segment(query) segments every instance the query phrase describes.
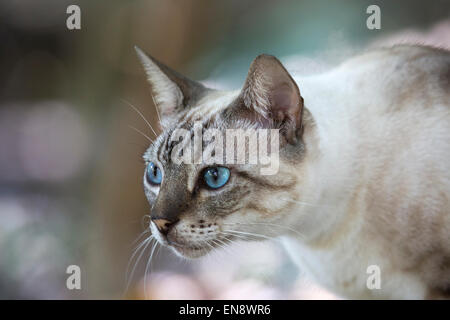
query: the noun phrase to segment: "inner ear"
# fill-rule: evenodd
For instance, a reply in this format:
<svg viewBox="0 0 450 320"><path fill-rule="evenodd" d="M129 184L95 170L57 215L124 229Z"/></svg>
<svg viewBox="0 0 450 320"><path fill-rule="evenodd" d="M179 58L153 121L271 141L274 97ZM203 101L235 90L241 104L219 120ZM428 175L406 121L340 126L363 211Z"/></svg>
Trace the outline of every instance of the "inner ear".
<svg viewBox="0 0 450 320"><path fill-rule="evenodd" d="M272 127L280 129L288 141L295 143L296 133L301 127L302 120L303 102L299 89L296 83L281 63L276 57L264 54L257 57L252 63L250 67L249 72L239 97L243 104L250 112L254 113L253 118L257 118L261 119L260 123L268 124Z"/></svg>
<svg viewBox="0 0 450 320"><path fill-rule="evenodd" d="M272 94L269 98L271 107L270 110L275 121L284 121L286 117L291 118L295 118L299 108L295 108L299 103L299 97L296 92L299 89L294 88L288 83L282 83L277 87L272 90Z"/></svg>

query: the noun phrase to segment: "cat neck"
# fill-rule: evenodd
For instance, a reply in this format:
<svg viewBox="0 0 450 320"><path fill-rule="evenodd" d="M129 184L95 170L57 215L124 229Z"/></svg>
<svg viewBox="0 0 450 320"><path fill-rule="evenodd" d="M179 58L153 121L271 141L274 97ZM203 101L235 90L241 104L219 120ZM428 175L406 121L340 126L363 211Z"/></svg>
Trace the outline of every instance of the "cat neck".
<svg viewBox="0 0 450 320"><path fill-rule="evenodd" d="M347 205L352 196L352 191L356 187L349 178L358 172L358 168L354 165L354 161L349 161L349 157L355 152L354 147L345 143L349 135L349 126L347 122L350 117L343 112L340 105L333 100L337 98L330 88L328 80L322 76L302 79L296 79L306 103L303 112L303 132L302 141L305 145L306 153L301 166L295 168L298 184L296 189L297 199L296 205L293 209L290 222L304 236L297 239L305 242L315 242L323 238L338 226L348 212Z"/></svg>

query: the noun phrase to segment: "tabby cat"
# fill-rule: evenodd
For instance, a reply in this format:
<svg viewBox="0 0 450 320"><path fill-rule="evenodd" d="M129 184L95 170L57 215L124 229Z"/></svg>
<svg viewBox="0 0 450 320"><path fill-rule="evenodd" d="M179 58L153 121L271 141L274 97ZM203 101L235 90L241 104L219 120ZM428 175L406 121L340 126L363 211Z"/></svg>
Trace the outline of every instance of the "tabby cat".
<svg viewBox="0 0 450 320"><path fill-rule="evenodd" d="M188 258L199 257L234 240L261 240L278 237L300 268L323 286L343 297L405 299L450 298L450 51L430 47L402 45L369 51L350 59L331 70L314 76L304 77L289 73L276 57L261 54L252 62L242 90L224 91L212 89L179 74L137 48L137 52L152 87L161 122L162 132L143 155L147 165L144 179L145 192L151 207L151 232L158 242L171 248L179 255ZM192 133L193 124L201 122L203 129L214 128L221 131L232 129L279 129L279 161L276 174L262 175L258 164L239 164L173 163L171 155L178 141L170 138L178 128ZM381 284L375 289L367 285L369 266L376 266L380 272Z"/></svg>

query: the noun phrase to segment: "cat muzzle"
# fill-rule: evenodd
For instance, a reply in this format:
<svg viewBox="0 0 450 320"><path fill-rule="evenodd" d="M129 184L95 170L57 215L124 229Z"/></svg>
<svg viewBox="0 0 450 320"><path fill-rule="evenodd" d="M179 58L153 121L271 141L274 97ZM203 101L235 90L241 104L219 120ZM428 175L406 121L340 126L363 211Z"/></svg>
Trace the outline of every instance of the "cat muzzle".
<svg viewBox="0 0 450 320"><path fill-rule="evenodd" d="M159 232L165 236L167 236L168 233L173 225L177 222L178 222L178 219L173 221L161 218L152 218L152 221L155 225Z"/></svg>

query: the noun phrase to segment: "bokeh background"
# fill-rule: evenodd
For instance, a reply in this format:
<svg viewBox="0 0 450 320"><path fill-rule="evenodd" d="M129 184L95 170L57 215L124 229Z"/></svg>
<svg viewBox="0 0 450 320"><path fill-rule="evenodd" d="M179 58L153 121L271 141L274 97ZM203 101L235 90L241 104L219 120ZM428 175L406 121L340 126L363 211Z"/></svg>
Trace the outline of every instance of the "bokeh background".
<svg viewBox="0 0 450 320"><path fill-rule="evenodd" d="M131 258L131 266L136 266L129 288L125 290L126 270L134 249L147 234L135 241L148 225L149 206L146 202L141 183L144 168L141 156L147 145L146 139L128 126L134 126L147 135L152 135L145 123L127 104L135 105L157 129L157 118L146 81L133 49L137 45L172 67L198 80L204 80L225 88L238 88L244 79L250 62L259 53L274 54L299 71L307 73L338 62L355 51L372 46L406 41L430 43L443 46L450 45L450 1L368 1L362 0L328 1L168 0L145 1L5 0L0 2L0 299L76 299L80 298L193 299L296 299L337 298L303 277L277 242L235 245L208 258L195 261L183 261L162 247L156 250L144 282L144 276L150 249L145 250L139 262ZM68 290L66 268L73 263L81 268L82 290ZM373 3L381 7L381 30L368 30L366 8ZM81 7L81 30L68 30L66 9L71 3Z"/></svg>

